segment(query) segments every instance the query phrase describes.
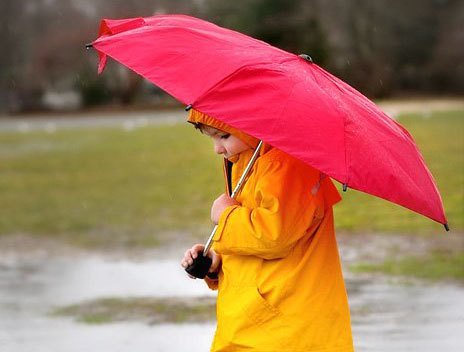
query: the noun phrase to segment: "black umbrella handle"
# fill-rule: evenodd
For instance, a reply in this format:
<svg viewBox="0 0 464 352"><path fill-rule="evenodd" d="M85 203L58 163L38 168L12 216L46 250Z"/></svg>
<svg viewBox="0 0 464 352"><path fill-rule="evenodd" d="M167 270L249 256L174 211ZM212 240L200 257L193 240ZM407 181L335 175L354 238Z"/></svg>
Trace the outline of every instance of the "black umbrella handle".
<svg viewBox="0 0 464 352"><path fill-rule="evenodd" d="M210 268L212 263L212 259L211 258L207 256L203 256L202 253L198 253L200 254L194 259L192 264L185 269L186 272L192 276L196 277L197 278L203 279L207 276L212 279L217 279L218 275L217 273L210 273L208 272Z"/></svg>

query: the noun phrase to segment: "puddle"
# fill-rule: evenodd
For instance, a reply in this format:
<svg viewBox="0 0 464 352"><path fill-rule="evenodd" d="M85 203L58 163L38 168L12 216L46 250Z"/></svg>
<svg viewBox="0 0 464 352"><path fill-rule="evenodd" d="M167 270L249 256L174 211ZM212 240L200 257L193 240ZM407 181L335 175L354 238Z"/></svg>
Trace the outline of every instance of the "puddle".
<svg viewBox="0 0 464 352"><path fill-rule="evenodd" d="M6 326L2 326L0 330L0 349L5 352L77 352L88 351L111 352L143 351L159 352L196 351L200 352L208 351L211 343L214 331L214 324L192 324L178 325L170 324L150 326L139 323L121 323L101 325L92 325L78 324L68 320L35 318L28 321L18 329L18 326Z"/></svg>
<svg viewBox="0 0 464 352"><path fill-rule="evenodd" d="M357 351L375 352L406 351L419 351L423 352L444 351L451 352L464 351L464 335L456 333L464 330L464 288L447 284L437 284L427 285L423 283L406 284L393 283L380 279L374 280L370 279L357 282L352 280L347 284L354 289L349 291L353 331Z"/></svg>
<svg viewBox="0 0 464 352"><path fill-rule="evenodd" d="M119 260L107 260L97 257L48 257L43 255L20 258L10 254L0 258L0 350L6 352L65 351L69 352L86 350L93 351L182 351L195 342L192 351L203 351L208 350L214 331L214 324L167 324L150 326L140 323L116 323L101 325L88 325L75 322L70 319L51 317L48 314L53 307L105 297L138 297L213 296L214 292L207 289L203 282L186 278L178 260L165 260L134 262Z"/></svg>
<svg viewBox="0 0 464 352"><path fill-rule="evenodd" d="M201 280L191 280L187 278L178 261L169 259L138 262L132 262L124 260L108 260L98 257L78 258L68 258L64 257L54 258L42 257L44 258L19 258L0 259L0 302L7 305L16 302L33 309L39 306L70 304L85 300L105 297L150 296L158 297L181 296L197 296L214 295Z"/></svg>
<svg viewBox="0 0 464 352"><path fill-rule="evenodd" d="M149 325L137 322L127 322L98 325L87 325L68 318L52 317L47 314L54 307L107 297L187 297L215 296L200 280L187 279L177 260L168 259L136 262L81 255L67 257L15 255L10 254L0 257L0 349L6 352L65 351L70 352L87 350L104 352L127 351L179 351L187 349L192 352L208 351L215 328L214 323L198 323ZM421 283L399 284L380 278L365 278L349 275L347 279L352 314L353 331L357 351L363 352L412 351L430 352L441 351L451 352L464 350L464 335L456 332L464 331L464 287L447 284L427 284Z"/></svg>

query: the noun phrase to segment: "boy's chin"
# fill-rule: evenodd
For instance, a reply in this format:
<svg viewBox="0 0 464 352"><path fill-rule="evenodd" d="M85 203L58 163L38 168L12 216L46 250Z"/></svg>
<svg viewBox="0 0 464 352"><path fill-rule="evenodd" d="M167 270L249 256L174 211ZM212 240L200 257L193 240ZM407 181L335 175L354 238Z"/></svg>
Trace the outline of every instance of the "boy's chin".
<svg viewBox="0 0 464 352"><path fill-rule="evenodd" d="M225 156L223 157L230 161L233 162L237 161L239 156L239 154L234 154L230 156L223 155Z"/></svg>

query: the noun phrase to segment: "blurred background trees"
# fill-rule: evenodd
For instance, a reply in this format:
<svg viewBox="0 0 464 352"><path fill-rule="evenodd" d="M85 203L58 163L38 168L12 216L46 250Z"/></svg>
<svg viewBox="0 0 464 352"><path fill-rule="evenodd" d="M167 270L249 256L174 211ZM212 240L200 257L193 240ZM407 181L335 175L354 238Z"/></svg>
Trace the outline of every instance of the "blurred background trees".
<svg viewBox="0 0 464 352"><path fill-rule="evenodd" d="M161 13L182 13L191 14L248 34L295 53L308 53L320 65L342 78L371 98L416 94L464 94L464 2L457 0L334 0L330 1L316 0L124 0L1 0L0 5L0 112L33 111L43 109L76 109L81 107L104 104L132 105L152 105L168 101L160 90L119 65L111 64L106 69L112 72L102 76L96 76L96 53L84 51L84 44L93 40L96 36L100 19L145 16Z"/></svg>

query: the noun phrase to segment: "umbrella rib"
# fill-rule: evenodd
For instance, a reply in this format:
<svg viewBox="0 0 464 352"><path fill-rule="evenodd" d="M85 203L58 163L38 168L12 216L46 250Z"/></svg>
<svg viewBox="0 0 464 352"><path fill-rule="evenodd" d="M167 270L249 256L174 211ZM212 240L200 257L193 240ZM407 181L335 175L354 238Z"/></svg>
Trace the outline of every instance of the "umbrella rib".
<svg viewBox="0 0 464 352"><path fill-rule="evenodd" d="M236 73L243 69L244 68L250 66L252 66L252 64L246 64L237 68L230 73L226 76L221 79L214 84L203 92L202 94L197 97L195 101L191 104L189 105L195 106L198 102L212 91L222 83L226 81Z"/></svg>
<svg viewBox="0 0 464 352"><path fill-rule="evenodd" d="M200 95L197 97L195 101L191 104L189 105L195 106L198 102L223 83L227 81L237 73L246 68L259 65L263 63L256 64L258 63L247 63L237 68L218 81L213 85L207 89ZM295 59L296 57L298 60L302 59L295 55L295 57L284 59L286 60L281 60L279 63L281 64Z"/></svg>

